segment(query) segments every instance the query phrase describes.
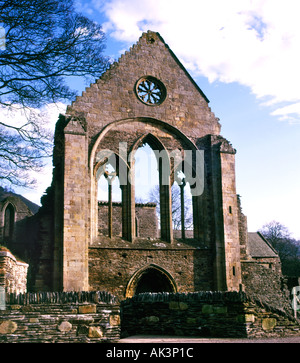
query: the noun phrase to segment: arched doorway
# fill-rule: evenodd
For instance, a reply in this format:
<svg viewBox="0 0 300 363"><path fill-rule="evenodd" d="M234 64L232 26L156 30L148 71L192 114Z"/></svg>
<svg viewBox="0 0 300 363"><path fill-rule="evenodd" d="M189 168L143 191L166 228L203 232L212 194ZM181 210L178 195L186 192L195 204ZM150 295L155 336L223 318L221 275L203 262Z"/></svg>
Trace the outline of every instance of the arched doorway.
<svg viewBox="0 0 300 363"><path fill-rule="evenodd" d="M166 271L158 266L152 265L143 268L138 271L133 275L128 284L126 291L126 297L131 297L140 293L151 292L170 292L174 293L178 291L177 290L175 282L170 274Z"/></svg>

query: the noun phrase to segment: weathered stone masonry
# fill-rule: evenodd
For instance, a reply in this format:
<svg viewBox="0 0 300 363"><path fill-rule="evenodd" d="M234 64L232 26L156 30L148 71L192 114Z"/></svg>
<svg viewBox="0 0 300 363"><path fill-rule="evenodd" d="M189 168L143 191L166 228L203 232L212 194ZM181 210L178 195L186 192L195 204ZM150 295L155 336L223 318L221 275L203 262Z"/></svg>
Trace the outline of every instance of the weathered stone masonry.
<svg viewBox="0 0 300 363"><path fill-rule="evenodd" d="M120 304L115 297L105 292L92 291L88 292L53 292L17 294L8 294L6 301L6 310L0 310L0 343L26 342L44 342L93 343L114 342L129 335L144 334L157 334L178 336L256 338L278 337L299 335L300 326L285 309L279 309L254 296L250 296L242 292L208 292L186 293L149 293L137 295L130 299L124 300Z"/></svg>
<svg viewBox="0 0 300 363"><path fill-rule="evenodd" d="M48 238L45 234L40 241L43 259L37 272L35 290L71 290L106 289L113 292L118 291L118 297L124 298L130 281L142 271L166 276L173 291L193 291L201 289L220 290L238 290L242 284L234 166L235 150L220 134L220 124L208 105L208 100L158 33L146 32L138 42L115 63L105 73L68 107L66 115L61 115L57 124L55 136L53 182L43 200L42 220L47 222L50 228ZM193 196L194 235L192 241L185 241L179 246L173 235L172 224L170 188L174 181L176 172L182 168L181 164L174 164L173 159L168 159L170 171L165 185L160 163L158 167L160 175L160 237L151 244L145 245L143 233L137 234L138 212L135 207L135 191L133 183L122 185L121 219L120 228L110 241L98 231L104 230L105 222L98 211L97 182L104 171L105 157L101 157L103 151L110 150L116 161L116 173L120 180L124 175L135 174L134 153L145 142L154 150L165 151L168 156L177 149L183 157L185 151L191 151L195 157L197 150L204 152L205 173L204 178L204 193ZM147 104L138 94L137 86L142 80L157 82L164 88L163 99L155 104ZM189 271L179 273L178 268L186 263L186 254L193 255L189 264ZM128 261L122 257L124 246L134 256L129 267ZM127 268L131 275L123 273ZM49 275L53 283L49 286Z"/></svg>
<svg viewBox="0 0 300 363"><path fill-rule="evenodd" d="M121 313L122 331L124 335L146 334L189 336L207 337L264 338L290 336L300 336L300 327L293 317L282 309L278 309L254 296L250 296L241 292L198 292L200 293L178 294L141 294L121 302Z"/></svg>
<svg viewBox="0 0 300 363"><path fill-rule="evenodd" d="M44 293L8 294L6 301L6 310L0 312L0 343L74 343L87 343L108 342L117 341L120 337L120 307L114 296L107 293L108 292L96 292L60 293L50 292Z"/></svg>
<svg viewBox="0 0 300 363"><path fill-rule="evenodd" d="M19 293L26 292L27 288L27 280L28 264L17 260L16 257L11 254L11 252L0 247L0 287L5 288L6 293Z"/></svg>
<svg viewBox="0 0 300 363"><path fill-rule="evenodd" d="M52 290L50 302L17 303L8 304L9 310L2 312L2 317L9 322L2 325L3 339L9 338L7 329L18 327L21 340L35 323L34 339L43 339L39 327L43 329L46 310L50 318L50 340L69 339L73 341L92 339L89 327L97 334L107 334L97 325L102 314L100 304L89 301L100 317L93 315L88 320L91 324L84 327L78 321L80 301L71 300L83 291L108 291L120 301L148 292L167 292L169 297L180 303L169 305L173 300L164 303L162 316L181 313L190 314L182 319L184 333L188 323L192 331L200 326L212 324L216 331L217 317L221 316L225 325L234 327L241 311L246 311L245 320L254 330L255 324L261 325L260 314L267 314L267 319L276 319L276 327L284 325L276 315L281 308L290 311L278 255L260 235L248 233L247 219L242 213L240 200L236 192L235 167L236 150L220 133L221 125L209 106L209 101L158 33L149 31L93 84L69 106L65 115L60 115L55 130L53 157L53 180L42 200L42 206L37 214L25 220L33 227L31 235L22 232L8 235L12 254L16 253L29 264L27 290L36 293L36 299ZM145 142L154 150L167 156L164 162L158 157L160 213L160 225L158 229L154 205L138 205L135 200L135 186L128 177L136 174L135 153ZM172 227L171 189L178 171L184 171L187 181L192 183L196 168L196 155L201 155L204 167L201 183L197 179L191 191L203 188L199 194L195 193L192 198L193 216L193 230L183 238L174 234ZM201 291L219 291L221 295L226 292L236 294L241 290L250 294L262 295L273 307L272 311L257 310L241 300L221 299L214 292L215 302L206 301L203 294L198 302L177 300L178 293L187 295ZM109 162L120 182L121 203L99 203L97 192L99 179L103 176L109 179L105 164ZM9 214L17 219L22 210L12 203L5 196L0 205L1 229L7 231L10 221ZM192 156L189 167L171 156L175 149L182 158L189 151ZM70 295L71 302L52 301L53 291ZM140 316L137 327L144 321L153 323L160 319L159 315ZM11 285L5 283L8 291L20 291L17 280ZM128 314L132 306L126 301L124 312L130 329ZM142 309L148 310L147 301L139 301ZM248 330L242 324L243 334L248 334ZM255 319L251 314L252 307L256 311ZM28 316L35 311L38 316Z"/></svg>

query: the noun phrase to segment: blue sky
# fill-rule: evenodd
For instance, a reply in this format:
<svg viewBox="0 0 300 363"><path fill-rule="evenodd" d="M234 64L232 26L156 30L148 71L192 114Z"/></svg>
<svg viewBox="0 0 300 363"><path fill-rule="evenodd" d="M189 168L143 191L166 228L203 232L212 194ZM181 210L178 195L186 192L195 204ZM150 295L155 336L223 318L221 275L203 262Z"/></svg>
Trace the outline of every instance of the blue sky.
<svg viewBox="0 0 300 363"><path fill-rule="evenodd" d="M151 30L159 32L169 46L185 66L210 101L210 108L220 120L222 127L221 133L237 150L236 161L237 193L241 195L243 211L248 216L248 226L250 231L256 231L266 223L275 220L285 225L295 238L300 239L300 76L299 68L300 60L299 44L300 44L299 0L184 0L81 0L77 0L77 8L87 16L102 24L107 36L107 45L106 54L116 59L133 44L137 42L143 31ZM85 87L79 82L74 85L80 93ZM27 197L33 199L28 191ZM54 119L58 116L54 110Z"/></svg>

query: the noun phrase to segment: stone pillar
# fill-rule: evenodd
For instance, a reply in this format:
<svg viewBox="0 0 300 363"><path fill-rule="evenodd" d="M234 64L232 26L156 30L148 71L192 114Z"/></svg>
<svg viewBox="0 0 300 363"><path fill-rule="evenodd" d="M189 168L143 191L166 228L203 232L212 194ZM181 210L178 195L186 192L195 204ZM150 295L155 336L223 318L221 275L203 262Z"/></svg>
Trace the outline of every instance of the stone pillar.
<svg viewBox="0 0 300 363"><path fill-rule="evenodd" d="M214 252L213 256L214 286L214 290L234 290L238 291L242 282L241 276L240 253L239 228L238 221L238 204L236 192L235 169L235 157L236 151L227 140L220 136L216 135L209 135L198 142L200 146L205 148L206 172L206 190L200 201L206 205L207 215L207 220L211 227L211 234L210 238ZM209 201L209 211L207 207Z"/></svg>
<svg viewBox="0 0 300 363"><path fill-rule="evenodd" d="M134 190L134 186L129 183L127 185L123 185L121 186L122 192L122 237L126 240L130 242L133 242L135 237L135 209Z"/></svg>
<svg viewBox="0 0 300 363"><path fill-rule="evenodd" d="M65 137L64 174L64 204L63 227L63 246L62 250L63 256L63 270L62 287L64 291L81 291L88 290L88 213L88 193L87 189L89 184L87 149L87 139L84 125L81 120L72 117L69 122L64 131Z"/></svg>
<svg viewBox="0 0 300 363"><path fill-rule="evenodd" d="M238 291L242 282L241 276L240 253L238 215L238 208L236 191L235 172L235 156L236 150L232 148L228 141L219 136L211 136L211 143L212 187L214 214L213 220L215 231L215 256L214 260L215 278L215 288L218 290L234 290Z"/></svg>
<svg viewBox="0 0 300 363"><path fill-rule="evenodd" d="M185 239L185 207L184 192L184 188L186 184L184 179L183 178L181 185L180 183L180 188L181 206L181 236L184 241Z"/></svg>
<svg viewBox="0 0 300 363"><path fill-rule="evenodd" d="M240 252L239 234L238 215L238 204L236 191L235 168L235 155L236 151L232 148L228 148L225 141L225 148L223 143L220 150L221 154L222 191L223 211L225 252L226 264L226 270L227 290L234 290L238 291L242 281L241 275Z"/></svg>
<svg viewBox="0 0 300 363"><path fill-rule="evenodd" d="M170 185L170 173L167 172L162 168L167 166L163 164L161 157L159 160L159 181L160 203L160 217L161 239L172 244L173 240L172 214L171 186Z"/></svg>
<svg viewBox="0 0 300 363"><path fill-rule="evenodd" d="M220 166L220 155L219 150L215 151L213 146L210 151L211 182L210 186L211 202L211 220L213 233L212 237L212 241L214 250L213 267L214 273L214 289L217 291L223 291L227 290L226 277L225 257L224 240L223 219L222 210L222 189Z"/></svg>

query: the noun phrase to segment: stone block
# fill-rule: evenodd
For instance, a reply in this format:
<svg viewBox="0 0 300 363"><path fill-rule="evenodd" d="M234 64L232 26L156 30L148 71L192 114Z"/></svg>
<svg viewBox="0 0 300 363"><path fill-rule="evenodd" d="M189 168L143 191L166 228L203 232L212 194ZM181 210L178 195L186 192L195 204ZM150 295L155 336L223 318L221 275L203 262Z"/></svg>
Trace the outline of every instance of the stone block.
<svg viewBox="0 0 300 363"><path fill-rule="evenodd" d="M196 324L197 323L197 319L196 318L192 318L188 317L186 320L186 323L189 324Z"/></svg>
<svg viewBox="0 0 300 363"><path fill-rule="evenodd" d="M255 322L255 315L253 314L245 314L245 322Z"/></svg>
<svg viewBox="0 0 300 363"><path fill-rule="evenodd" d="M170 301L172 302L169 302L169 309L172 310L179 310L179 306L178 302L174 301Z"/></svg>
<svg viewBox="0 0 300 363"><path fill-rule="evenodd" d="M154 316L148 316L150 317L146 317L146 319L145 319L147 323L153 324L158 323L160 319L158 318L160 317Z"/></svg>
<svg viewBox="0 0 300 363"><path fill-rule="evenodd" d="M63 321L58 327L58 330L62 332L69 332L72 328L72 324L67 321Z"/></svg>
<svg viewBox="0 0 300 363"><path fill-rule="evenodd" d="M202 313L206 314L210 314L213 313L213 306L211 305L203 305L202 308Z"/></svg>
<svg viewBox="0 0 300 363"><path fill-rule="evenodd" d="M266 331L269 331L274 329L277 323L277 320L274 318L264 318L262 321L262 329Z"/></svg>
<svg viewBox="0 0 300 363"><path fill-rule="evenodd" d="M214 306L213 309L213 313L220 314L226 314L227 312L227 307L225 306Z"/></svg>
<svg viewBox="0 0 300 363"><path fill-rule="evenodd" d="M255 315L253 314L240 314L242 315L238 315L236 319L238 323L244 323L255 322Z"/></svg>
<svg viewBox="0 0 300 363"><path fill-rule="evenodd" d="M17 329L17 323L14 322L10 320L5 320L7 321L3 321L0 325L0 334L13 334Z"/></svg>
<svg viewBox="0 0 300 363"><path fill-rule="evenodd" d="M89 327L88 333L88 337L93 338L101 338L103 337L103 333L100 327Z"/></svg>
<svg viewBox="0 0 300 363"><path fill-rule="evenodd" d="M39 321L39 319L37 318L29 318L29 323L38 323Z"/></svg>
<svg viewBox="0 0 300 363"><path fill-rule="evenodd" d="M79 306L78 311L81 315L82 314L96 313L96 305L94 304L85 304L87 305L83 305Z"/></svg>
<svg viewBox="0 0 300 363"><path fill-rule="evenodd" d="M118 315L110 315L109 320L109 324L112 326L116 326L120 325L120 316Z"/></svg>
<svg viewBox="0 0 300 363"><path fill-rule="evenodd" d="M90 316L84 316L80 315L80 316L73 317L70 319L68 320L73 324L77 325L86 324L92 324L94 322L94 318Z"/></svg>
<svg viewBox="0 0 300 363"><path fill-rule="evenodd" d="M13 310L21 310L22 306L21 305L13 304L15 305L10 305L10 309Z"/></svg>
<svg viewBox="0 0 300 363"><path fill-rule="evenodd" d="M182 310L187 310L188 308L188 304L181 302L179 304L179 309Z"/></svg>

